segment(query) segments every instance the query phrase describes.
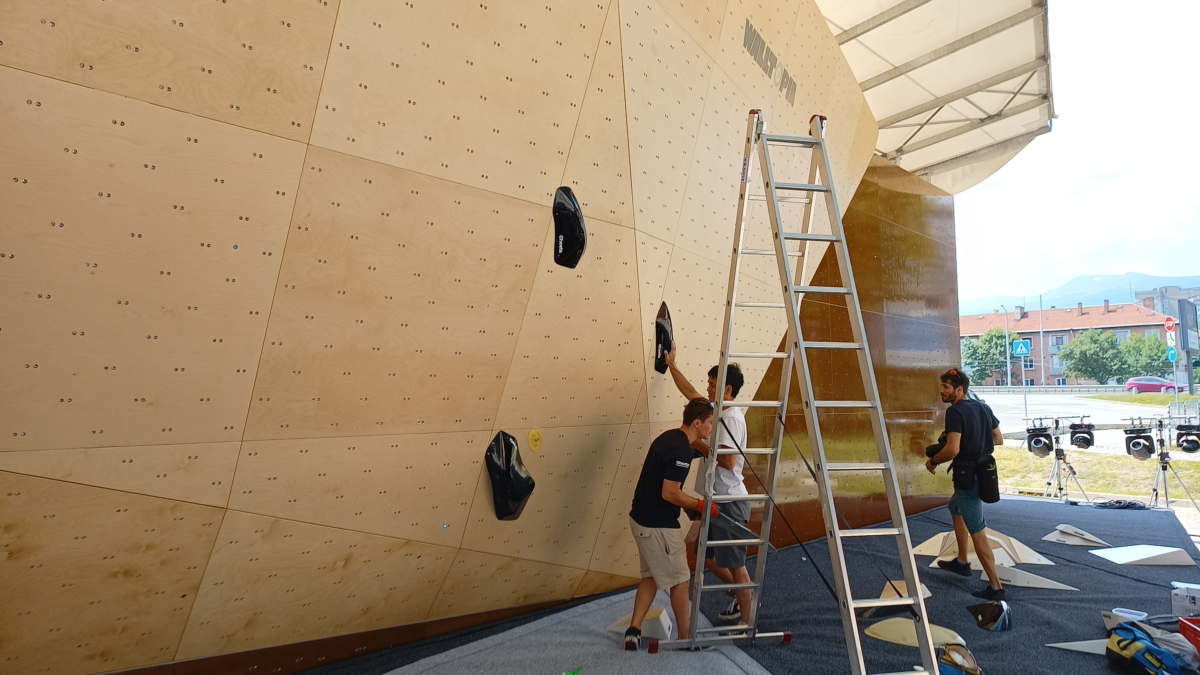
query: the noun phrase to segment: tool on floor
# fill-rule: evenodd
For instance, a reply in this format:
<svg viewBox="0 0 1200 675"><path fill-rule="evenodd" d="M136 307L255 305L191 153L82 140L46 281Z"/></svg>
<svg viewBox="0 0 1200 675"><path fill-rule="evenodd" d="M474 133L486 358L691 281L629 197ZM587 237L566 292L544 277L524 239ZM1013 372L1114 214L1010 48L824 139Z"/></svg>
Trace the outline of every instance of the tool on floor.
<svg viewBox="0 0 1200 675"><path fill-rule="evenodd" d="M771 448L718 449L715 434L711 445L720 454L762 455L767 458L766 480L760 482L767 492L744 495L714 495L715 462L709 462L704 483L704 498L718 504L738 500L774 503L785 428L784 421L793 370L799 385L847 647L853 675L866 675L857 611L878 607L904 607L911 613L923 670L929 675L939 672L935 652L912 549L845 238L826 139L825 117L813 116L808 138L767 134L761 111L751 110L748 121L716 391L724 391L728 362L739 359L781 359L784 365L778 398L773 401L715 401L717 417L724 406L773 408L777 412ZM899 593L894 597L855 599L851 592L844 539L856 537L890 537L896 542L906 588L916 590L915 596ZM748 623L695 630L688 640L663 641L650 647L695 648L710 644L775 641L790 642L790 632L759 632L757 623L766 555L758 555L754 580L747 584L706 584L702 572L693 578L691 624L697 626L703 593L750 588L753 594ZM891 517L891 527L851 529L839 522L830 475L868 474L881 477ZM869 413L878 462L827 462L819 413L850 410ZM810 352L825 352L850 349L856 356L863 393L861 400L834 400L818 398L810 375ZM740 311L786 310L788 330L783 352L733 353L733 329ZM822 341L806 339L800 325L801 299L809 294L844 298L851 341ZM742 299L743 256L774 256L783 302L761 302ZM772 162L772 150L812 149L806 183L778 182ZM773 511L768 505L764 510L760 533L756 539L709 541L709 512L703 514L697 557L702 562L709 547L734 545L766 547ZM746 226L749 200L766 201L773 248L752 248ZM806 285L827 247L832 245L840 277L840 286ZM799 231L784 230L781 202L803 204ZM814 203L823 200L831 232L813 232ZM750 190L754 159L761 169L764 194L755 196Z"/></svg>

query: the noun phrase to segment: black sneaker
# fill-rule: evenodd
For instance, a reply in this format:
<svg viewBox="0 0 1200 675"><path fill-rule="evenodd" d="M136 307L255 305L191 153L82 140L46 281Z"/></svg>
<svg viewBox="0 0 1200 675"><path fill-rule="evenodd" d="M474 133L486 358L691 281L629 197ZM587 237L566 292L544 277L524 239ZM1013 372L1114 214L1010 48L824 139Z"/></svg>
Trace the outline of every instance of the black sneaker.
<svg viewBox="0 0 1200 675"><path fill-rule="evenodd" d="M640 646L641 633L640 629L629 627L625 633L624 644L625 651L637 651Z"/></svg>
<svg viewBox="0 0 1200 675"><path fill-rule="evenodd" d="M740 619L741 615L741 609L738 601L735 597L726 608L717 615L722 621L731 621Z"/></svg>
<svg viewBox="0 0 1200 675"><path fill-rule="evenodd" d="M963 577L971 576L972 572L970 564L962 562L956 558L949 560L939 560L937 563L938 567L944 570L956 573Z"/></svg>
<svg viewBox="0 0 1200 675"><path fill-rule="evenodd" d="M977 591L971 593L972 596L990 601L996 601L1005 600L1007 596L1007 590L1002 588L998 589L993 588L989 585Z"/></svg>

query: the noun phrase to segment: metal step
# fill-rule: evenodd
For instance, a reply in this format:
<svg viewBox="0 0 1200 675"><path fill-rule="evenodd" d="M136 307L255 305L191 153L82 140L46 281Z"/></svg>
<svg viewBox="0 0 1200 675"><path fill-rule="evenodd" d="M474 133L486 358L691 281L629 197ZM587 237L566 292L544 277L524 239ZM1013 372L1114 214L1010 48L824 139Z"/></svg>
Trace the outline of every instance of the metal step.
<svg viewBox="0 0 1200 675"><path fill-rule="evenodd" d="M724 407L734 408L735 407L747 408L764 407L780 407L781 402L777 401L723 401L721 405Z"/></svg>
<svg viewBox="0 0 1200 675"><path fill-rule="evenodd" d="M812 184L792 183L775 183L774 186L776 190L803 191L808 192L829 192L829 186Z"/></svg>
<svg viewBox="0 0 1200 675"><path fill-rule="evenodd" d="M742 501L766 501L770 496L765 493L751 493L753 494L735 495L714 495L711 501L715 503L722 503Z"/></svg>
<svg viewBox="0 0 1200 675"><path fill-rule="evenodd" d="M711 540L707 542L707 547L732 546L763 546L766 542L762 539L738 539L734 540Z"/></svg>
<svg viewBox="0 0 1200 675"><path fill-rule="evenodd" d="M815 408L871 408L875 406L875 403L871 401L857 401L835 400L828 400L824 401L813 401L811 405Z"/></svg>
<svg viewBox="0 0 1200 675"><path fill-rule="evenodd" d="M827 463L825 466L826 471L835 471L839 472L846 471L882 471L888 468L887 464L876 462L872 463L862 462L854 462L852 463Z"/></svg>
<svg viewBox="0 0 1200 675"><path fill-rule="evenodd" d="M785 352L761 353L748 352L746 353L730 353L728 358L762 358L777 359L786 358L789 353Z"/></svg>
<svg viewBox="0 0 1200 675"><path fill-rule="evenodd" d="M795 293L835 294L850 294L849 288L826 286L801 286L793 285L791 290Z"/></svg>
<svg viewBox="0 0 1200 675"><path fill-rule="evenodd" d="M801 343L802 346L809 349L815 349L838 350L842 349L849 350L853 350L862 349L862 344L857 342L810 342L806 341Z"/></svg>
<svg viewBox="0 0 1200 675"><path fill-rule="evenodd" d="M886 607L895 607L914 606L916 601L911 597L890 597L888 598L876 598L857 600L851 600L850 605L853 610Z"/></svg>
<svg viewBox="0 0 1200 675"><path fill-rule="evenodd" d="M783 203L809 203L812 201L807 198L787 197L780 197L776 200ZM747 201L754 201L763 202L767 201L765 195L747 195Z"/></svg>
<svg viewBox="0 0 1200 675"><path fill-rule="evenodd" d="M775 455L775 450L771 448L745 449L740 452L735 448L720 448L716 451L718 455L738 455L743 453L748 456L753 455Z"/></svg>
<svg viewBox="0 0 1200 675"><path fill-rule="evenodd" d="M772 249L741 249L740 253L744 255L755 255L774 256L776 252ZM787 254L791 257L803 257L804 253L801 251L788 251Z"/></svg>
<svg viewBox="0 0 1200 675"><path fill-rule="evenodd" d="M841 537L848 537L857 538L866 537L882 537L899 536L904 532L898 528L864 528L862 529L840 530Z"/></svg>
<svg viewBox="0 0 1200 675"><path fill-rule="evenodd" d="M706 628L698 628L693 632L700 633L714 633L730 631L744 631L750 628L747 624L739 623L738 624L734 624L710 627Z"/></svg>
<svg viewBox="0 0 1200 675"><path fill-rule="evenodd" d="M839 238L831 234L801 233L784 232L782 235L785 240L798 240L824 242L840 242Z"/></svg>
<svg viewBox="0 0 1200 675"><path fill-rule="evenodd" d="M735 302L733 306L743 308L755 308L778 309L785 309L784 303L745 302Z"/></svg>
<svg viewBox="0 0 1200 675"><path fill-rule="evenodd" d="M744 583L719 584L709 585L703 585L702 589L706 591L711 590L738 590L753 589L759 587L758 582L746 582Z"/></svg>
<svg viewBox="0 0 1200 675"><path fill-rule="evenodd" d="M768 134L763 133L760 138L773 145L783 145L810 148L815 147L819 141L815 138L811 137L798 137Z"/></svg>

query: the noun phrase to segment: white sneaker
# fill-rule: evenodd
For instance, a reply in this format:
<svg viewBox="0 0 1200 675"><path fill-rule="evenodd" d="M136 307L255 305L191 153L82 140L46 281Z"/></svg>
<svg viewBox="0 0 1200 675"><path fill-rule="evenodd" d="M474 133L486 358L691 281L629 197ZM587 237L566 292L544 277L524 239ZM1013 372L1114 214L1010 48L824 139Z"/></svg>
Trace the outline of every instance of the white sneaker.
<svg viewBox="0 0 1200 675"><path fill-rule="evenodd" d="M730 621L740 619L741 613L741 608L736 598L734 598L726 608L717 615L721 620Z"/></svg>

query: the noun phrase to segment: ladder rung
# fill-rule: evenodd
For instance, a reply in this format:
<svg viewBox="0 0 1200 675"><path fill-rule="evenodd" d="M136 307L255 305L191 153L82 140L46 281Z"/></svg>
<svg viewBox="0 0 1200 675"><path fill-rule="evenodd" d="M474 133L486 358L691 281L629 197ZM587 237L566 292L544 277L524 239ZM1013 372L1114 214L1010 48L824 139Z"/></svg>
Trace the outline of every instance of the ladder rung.
<svg viewBox="0 0 1200 675"><path fill-rule="evenodd" d="M783 203L809 203L812 201L807 198L789 197L777 197L777 201ZM761 201L765 203L766 199L765 195L747 195L747 201Z"/></svg>
<svg viewBox="0 0 1200 675"><path fill-rule="evenodd" d="M837 242L840 240L837 237L831 234L803 233L795 233L785 232L782 235L785 240L798 240L824 242Z"/></svg>
<svg viewBox="0 0 1200 675"><path fill-rule="evenodd" d="M707 542L707 547L730 546L761 546L766 543L763 539L737 539L733 540L719 540Z"/></svg>
<svg viewBox="0 0 1200 675"><path fill-rule="evenodd" d="M795 293L837 294L850 294L849 288L828 286L793 286L791 290Z"/></svg>
<svg viewBox="0 0 1200 675"><path fill-rule="evenodd" d="M818 140L812 137L798 137L769 134L761 134L762 141L777 145L789 145L805 147L813 147L818 144Z"/></svg>
<svg viewBox="0 0 1200 675"><path fill-rule="evenodd" d="M714 495L711 500L713 503L721 503L741 501L764 501L769 499L769 495L765 493L753 493L751 494L727 495Z"/></svg>
<svg viewBox="0 0 1200 675"><path fill-rule="evenodd" d="M697 633L708 633L732 631L741 631L748 630L749 626L740 622L739 624L717 626L706 628L699 628L694 631Z"/></svg>
<svg viewBox="0 0 1200 675"><path fill-rule="evenodd" d="M779 407L782 403L778 401L723 401L721 403L722 407L728 407L732 408L737 407L745 408L760 407Z"/></svg>
<svg viewBox="0 0 1200 675"><path fill-rule="evenodd" d="M756 582L746 582L744 583L716 584L714 585L702 585L701 589L707 591L712 590L740 590L757 588L760 585Z"/></svg>
<svg viewBox="0 0 1200 675"><path fill-rule="evenodd" d="M898 528L862 528L860 529L844 530L840 531L840 537L872 537L899 536L903 532Z"/></svg>
<svg viewBox="0 0 1200 675"><path fill-rule="evenodd" d="M837 401L831 400L825 401L812 401L813 408L871 408L875 406L875 403L871 401L851 401L841 400Z"/></svg>
<svg viewBox="0 0 1200 675"><path fill-rule="evenodd" d="M748 455L774 455L776 451L770 448L762 448L752 449L748 448L741 451ZM730 448L720 448L716 451L718 455L736 455L741 454L738 449Z"/></svg>
<svg viewBox="0 0 1200 675"><path fill-rule="evenodd" d="M828 186L822 185L795 183L777 183L773 186L779 190L805 191L808 192L828 192L829 190Z"/></svg>
<svg viewBox="0 0 1200 675"><path fill-rule="evenodd" d="M859 462L851 463L827 463L825 467L827 471L883 471L889 468L887 464L877 462L873 463Z"/></svg>
<svg viewBox="0 0 1200 675"><path fill-rule="evenodd" d="M861 349L863 344L856 342L810 342L806 341L801 343L803 347L813 349L820 349L835 350L839 349L854 350Z"/></svg>
<svg viewBox="0 0 1200 675"><path fill-rule="evenodd" d="M741 249L739 253L746 255L755 255L774 256L776 252L774 249ZM791 257L803 257L803 252L799 251L788 251L787 254Z"/></svg>
<svg viewBox="0 0 1200 675"><path fill-rule="evenodd" d="M730 353L728 358L768 358L773 359L784 358L788 356L789 352L757 353L749 352L747 353Z"/></svg>
<svg viewBox="0 0 1200 675"><path fill-rule="evenodd" d="M886 607L893 607L914 606L915 602L914 598L908 597L890 597L886 598L876 598L857 600L852 600L850 604L853 610Z"/></svg>
<svg viewBox="0 0 1200 675"><path fill-rule="evenodd" d="M784 309L784 304L780 303L749 302L748 302L734 302L735 307L750 308Z"/></svg>
<svg viewBox="0 0 1200 675"><path fill-rule="evenodd" d="M901 671L899 672L878 674L881 675L931 675L928 671L921 669L922 670Z"/></svg>

